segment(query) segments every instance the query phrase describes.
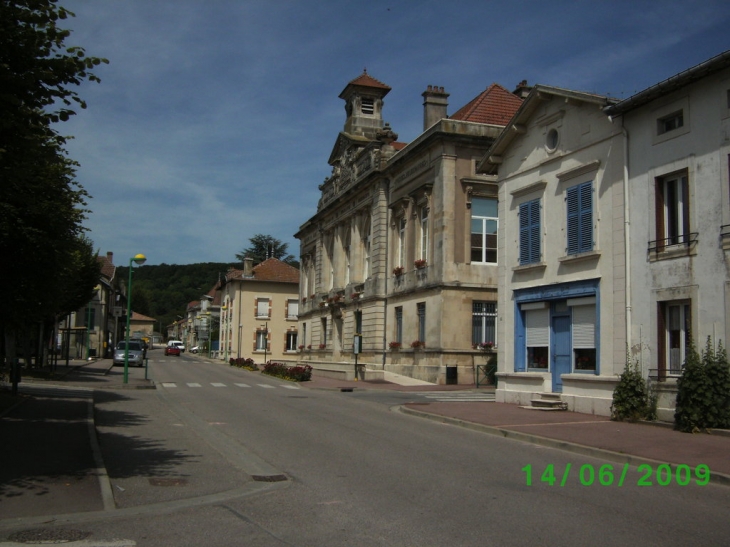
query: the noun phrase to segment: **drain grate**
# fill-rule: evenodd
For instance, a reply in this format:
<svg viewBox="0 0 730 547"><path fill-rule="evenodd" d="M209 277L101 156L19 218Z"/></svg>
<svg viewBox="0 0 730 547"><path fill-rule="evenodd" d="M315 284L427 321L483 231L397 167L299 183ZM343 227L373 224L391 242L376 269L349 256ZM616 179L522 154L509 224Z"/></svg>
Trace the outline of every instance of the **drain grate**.
<svg viewBox="0 0 730 547"><path fill-rule="evenodd" d="M252 480L260 482L277 482L286 481L289 479L283 474L276 475L252 475Z"/></svg>
<svg viewBox="0 0 730 547"><path fill-rule="evenodd" d="M7 540L17 543L25 543L32 544L45 543L49 544L54 543L63 543L80 541L89 537L91 533L78 530L68 529L40 528L21 531L8 536Z"/></svg>
<svg viewBox="0 0 730 547"><path fill-rule="evenodd" d="M167 487L174 486L186 486L188 483L187 479L179 478L148 478L150 485L155 486Z"/></svg>

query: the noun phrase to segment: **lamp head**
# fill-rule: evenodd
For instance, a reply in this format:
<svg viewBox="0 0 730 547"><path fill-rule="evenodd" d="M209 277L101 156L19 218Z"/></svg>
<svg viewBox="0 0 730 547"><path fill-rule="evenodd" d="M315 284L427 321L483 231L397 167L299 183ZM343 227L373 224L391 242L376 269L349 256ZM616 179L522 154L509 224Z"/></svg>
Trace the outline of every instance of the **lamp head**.
<svg viewBox="0 0 730 547"><path fill-rule="evenodd" d="M136 264L141 265L145 262L146 262L146 258L145 255L141 254L137 254L132 259Z"/></svg>

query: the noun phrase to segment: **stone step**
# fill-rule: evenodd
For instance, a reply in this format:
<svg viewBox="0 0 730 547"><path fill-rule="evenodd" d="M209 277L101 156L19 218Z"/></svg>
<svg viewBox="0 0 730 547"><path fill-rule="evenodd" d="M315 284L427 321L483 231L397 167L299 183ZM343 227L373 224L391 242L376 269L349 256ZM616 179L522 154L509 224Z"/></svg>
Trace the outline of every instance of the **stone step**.
<svg viewBox="0 0 730 547"><path fill-rule="evenodd" d="M563 402L560 394L552 393L540 393L538 397L531 399L531 407L536 409L545 410L567 410L567 403Z"/></svg>

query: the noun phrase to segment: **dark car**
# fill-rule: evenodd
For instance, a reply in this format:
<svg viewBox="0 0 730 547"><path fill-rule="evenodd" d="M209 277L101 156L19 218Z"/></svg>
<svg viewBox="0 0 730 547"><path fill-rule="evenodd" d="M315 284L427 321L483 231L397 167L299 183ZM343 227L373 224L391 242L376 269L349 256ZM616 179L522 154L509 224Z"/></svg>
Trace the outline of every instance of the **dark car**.
<svg viewBox="0 0 730 547"><path fill-rule="evenodd" d="M144 350L140 342L130 340L128 352L128 366L137 366L141 367L144 366ZM124 365L125 359L126 341L118 342L117 348L115 350L113 360L113 365L118 366Z"/></svg>
<svg viewBox="0 0 730 547"><path fill-rule="evenodd" d="M164 352L165 356L170 355L180 356L181 352L180 347L171 345L166 347Z"/></svg>

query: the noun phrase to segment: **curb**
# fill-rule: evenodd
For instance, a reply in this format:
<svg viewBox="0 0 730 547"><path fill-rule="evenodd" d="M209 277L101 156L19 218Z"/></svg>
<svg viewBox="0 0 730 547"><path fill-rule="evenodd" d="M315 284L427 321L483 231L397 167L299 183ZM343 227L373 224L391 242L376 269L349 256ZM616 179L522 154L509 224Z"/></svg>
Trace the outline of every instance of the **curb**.
<svg viewBox="0 0 730 547"><path fill-rule="evenodd" d="M485 433L513 440L560 450L576 454L604 460L614 463L628 464L634 466L645 464L653 466L667 465L675 472L679 464L641 457L588 446L537 435L524 433L506 429L430 413L405 407L401 405L394 407L394 410L409 415ZM716 485L730 486L730 475L711 471L710 482Z"/></svg>

